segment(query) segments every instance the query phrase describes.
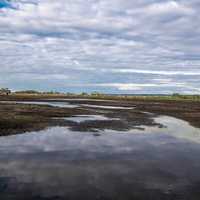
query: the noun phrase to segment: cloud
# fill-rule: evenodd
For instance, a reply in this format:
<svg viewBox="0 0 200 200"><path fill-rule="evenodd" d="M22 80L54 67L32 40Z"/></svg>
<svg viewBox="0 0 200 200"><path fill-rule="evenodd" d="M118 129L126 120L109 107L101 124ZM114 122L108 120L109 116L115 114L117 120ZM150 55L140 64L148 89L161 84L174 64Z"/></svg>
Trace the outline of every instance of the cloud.
<svg viewBox="0 0 200 200"><path fill-rule="evenodd" d="M110 71L117 73L132 73L147 74L164 75L175 75L190 76L188 75L195 76L200 76L200 70L192 71L170 71L154 70L148 70L132 69L111 69ZM107 71L107 69L102 69L103 71Z"/></svg>
<svg viewBox="0 0 200 200"><path fill-rule="evenodd" d="M168 1L164 2L159 2L152 4L147 8L147 12L151 13L152 15L173 14L177 14L181 15L188 14L193 14L193 9L184 5L182 2L182 4L177 2L178 1Z"/></svg>
<svg viewBox="0 0 200 200"><path fill-rule="evenodd" d="M199 44L200 40L200 17L198 14L200 10L200 5L198 0L161 1L159 0L138 0L134 1L128 0L89 0L85 1L81 0L17 0L9 2L9 6L16 9L7 9L8 1L0 1L0 75L0 84L14 88L18 88L27 87L22 85L21 80L25 78L25 73L29 78L29 87L47 89L51 86L63 90L69 90L68 85L71 84L75 85L71 89L76 91L85 89L89 91L95 89L107 92L107 91L127 89L143 90L145 92L164 92L170 90L172 91L183 92L184 88L188 91L197 91L196 88L200 87L200 48ZM169 79L175 83L185 83L180 87L174 84L169 87L165 84L160 88L152 85L157 84L159 79L165 80ZM105 83L114 84L118 82L121 84L127 84L119 86L107 85L107 88L96 85ZM9 80L4 77L12 77ZM94 85L90 86L86 84Z"/></svg>

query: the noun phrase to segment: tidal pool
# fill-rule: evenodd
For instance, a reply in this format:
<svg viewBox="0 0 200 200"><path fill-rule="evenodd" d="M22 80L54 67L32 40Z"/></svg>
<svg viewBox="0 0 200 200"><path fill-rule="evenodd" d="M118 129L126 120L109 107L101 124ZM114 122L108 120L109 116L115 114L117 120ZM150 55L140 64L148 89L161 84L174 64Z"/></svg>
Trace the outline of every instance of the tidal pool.
<svg viewBox="0 0 200 200"><path fill-rule="evenodd" d="M164 116L155 118L155 121L163 124L165 128L153 127L142 127L144 130L132 130L124 132L109 130L102 131L99 137L95 137L94 132L75 132L63 127L56 127L37 132L32 132L20 135L0 137L0 199L10 200L11 199L66 199L118 199L122 200L131 199L146 200L150 199L157 200L165 199L200 200L200 143L200 130L193 127L186 122L175 118Z"/></svg>

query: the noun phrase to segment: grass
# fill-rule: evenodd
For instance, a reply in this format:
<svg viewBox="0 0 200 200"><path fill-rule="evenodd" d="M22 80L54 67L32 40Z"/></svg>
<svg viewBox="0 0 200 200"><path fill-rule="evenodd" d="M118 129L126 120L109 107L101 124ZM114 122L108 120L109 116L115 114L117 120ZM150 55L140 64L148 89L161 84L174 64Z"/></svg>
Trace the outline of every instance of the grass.
<svg viewBox="0 0 200 200"><path fill-rule="evenodd" d="M179 94L167 95L132 95L134 96L128 95L119 95L99 94L91 95L87 94L81 95L83 94L69 94L71 95L65 94L46 94L41 93L37 94L38 93L33 94L25 93L11 93L13 94L7 96L5 95L0 95L0 100L34 100L55 98L86 98L93 99L114 100L133 101L137 100L146 101L200 101L200 95L183 95Z"/></svg>

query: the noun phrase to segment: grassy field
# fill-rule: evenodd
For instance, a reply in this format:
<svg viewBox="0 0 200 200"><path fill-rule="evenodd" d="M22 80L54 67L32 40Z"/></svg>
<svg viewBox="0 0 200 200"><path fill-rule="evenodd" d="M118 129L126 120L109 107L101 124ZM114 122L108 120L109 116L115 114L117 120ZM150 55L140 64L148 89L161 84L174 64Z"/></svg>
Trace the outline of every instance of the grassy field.
<svg viewBox="0 0 200 200"><path fill-rule="evenodd" d="M118 100L123 100L132 101L136 100L149 101L200 101L200 95L183 95L179 94L167 95L132 95L134 96L128 95L119 95L99 94L73 94L53 94L47 93L49 94L38 93L34 94L18 93L13 93L9 95L0 95L0 100L31 100L38 99L36 100L43 99L62 98L82 98L99 99Z"/></svg>

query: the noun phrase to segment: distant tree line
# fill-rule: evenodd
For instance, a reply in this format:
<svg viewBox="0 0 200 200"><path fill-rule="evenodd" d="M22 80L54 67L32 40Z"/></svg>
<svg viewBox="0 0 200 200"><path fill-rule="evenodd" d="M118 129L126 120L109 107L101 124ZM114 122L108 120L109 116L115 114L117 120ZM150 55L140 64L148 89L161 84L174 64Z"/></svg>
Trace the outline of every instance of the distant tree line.
<svg viewBox="0 0 200 200"><path fill-rule="evenodd" d="M100 96L104 96L104 94L100 93L95 91L90 93L85 92L79 93L81 94L76 94L68 92L64 93L55 91L49 91L43 92L35 90L20 90L22 91L17 91L14 93L19 94L64 94L70 96L74 95L75 97L75 95L78 96L76 95L81 96L92 96L96 97Z"/></svg>
<svg viewBox="0 0 200 200"><path fill-rule="evenodd" d="M62 94L60 92L52 91L43 92L35 90L23 90L21 91L17 91L14 93L19 94Z"/></svg>
<svg viewBox="0 0 200 200"><path fill-rule="evenodd" d="M186 99L199 100L200 99L200 95L185 95L177 93L174 93L172 96L172 97L181 99L185 99L188 100Z"/></svg>
<svg viewBox="0 0 200 200"><path fill-rule="evenodd" d="M95 91L90 93L83 92L78 94L71 93L69 92L63 93L55 91L52 90L52 91L43 92L35 90L23 90L21 91L17 91L12 93L15 94L23 94L48 95L61 95L86 97L99 98L109 98L107 97L114 98L123 98L131 100L132 99L139 98L139 99L143 98L147 99L148 98L155 99L159 99L178 100L198 100L199 102L200 98L200 95L189 95L177 93L173 93L172 95L158 95L160 94L154 95L136 95L138 96L132 95L119 95L115 96L107 94L108 95L101 93ZM7 95L11 94L11 90L8 88L0 88L0 95Z"/></svg>
<svg viewBox="0 0 200 200"><path fill-rule="evenodd" d="M17 91L14 93L19 94L40 94L40 92L35 90L23 90L21 91Z"/></svg>

